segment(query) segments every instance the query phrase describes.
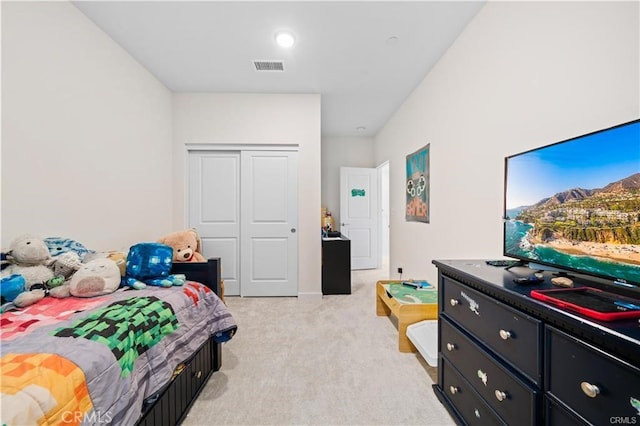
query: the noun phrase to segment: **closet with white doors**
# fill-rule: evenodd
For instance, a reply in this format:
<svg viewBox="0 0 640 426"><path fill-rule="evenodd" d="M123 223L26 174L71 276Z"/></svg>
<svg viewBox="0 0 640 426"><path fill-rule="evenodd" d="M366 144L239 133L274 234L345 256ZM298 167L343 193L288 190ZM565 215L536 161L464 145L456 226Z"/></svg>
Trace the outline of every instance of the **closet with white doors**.
<svg viewBox="0 0 640 426"><path fill-rule="evenodd" d="M189 227L196 228L202 241L202 249L205 257L220 257L222 261L222 277L225 287L225 295L256 296L298 296L298 239L297 234L298 200L298 151L265 147L260 149L227 149L199 147L188 150L188 174L187 206Z"/></svg>

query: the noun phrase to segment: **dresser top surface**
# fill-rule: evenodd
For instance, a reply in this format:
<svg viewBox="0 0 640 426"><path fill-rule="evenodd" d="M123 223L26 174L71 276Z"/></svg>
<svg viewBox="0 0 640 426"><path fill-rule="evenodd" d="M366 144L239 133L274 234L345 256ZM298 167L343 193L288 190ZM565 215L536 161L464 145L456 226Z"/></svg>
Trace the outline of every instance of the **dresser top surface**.
<svg viewBox="0 0 640 426"><path fill-rule="evenodd" d="M640 362L640 323L638 319L631 319L611 321L600 321L532 298L529 293L534 290L558 288L551 284L550 280L553 276L551 272L543 272L544 282L533 284L516 284L513 279L529 276L536 271L524 266L515 266L508 270L503 267L487 265L485 260L434 260L433 263L445 274L497 299L519 308L554 325L579 331L582 337L592 337L593 342L603 344L612 349L618 349L628 358ZM571 277L576 287L587 286L603 288L602 282L591 278L571 273ZM608 291L613 291L612 287L604 288Z"/></svg>

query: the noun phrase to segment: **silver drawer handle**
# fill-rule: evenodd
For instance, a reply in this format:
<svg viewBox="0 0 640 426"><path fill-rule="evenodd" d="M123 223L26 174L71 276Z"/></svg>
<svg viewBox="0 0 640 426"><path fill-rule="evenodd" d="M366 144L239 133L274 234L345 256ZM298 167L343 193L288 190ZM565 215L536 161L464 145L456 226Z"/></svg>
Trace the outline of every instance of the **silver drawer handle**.
<svg viewBox="0 0 640 426"><path fill-rule="evenodd" d="M448 351L454 351L452 350L456 349L456 345L452 343L447 343L446 348L447 346Z"/></svg>
<svg viewBox="0 0 640 426"><path fill-rule="evenodd" d="M450 299L450 302L451 306L455 306L459 304L460 303L459 300L455 299Z"/></svg>
<svg viewBox="0 0 640 426"><path fill-rule="evenodd" d="M499 390L495 390L494 394L495 394L496 399L501 402L507 399L508 396L507 393Z"/></svg>
<svg viewBox="0 0 640 426"><path fill-rule="evenodd" d="M459 388L456 387L452 385L451 387L450 385L450 393L453 394L457 394L455 393L459 392Z"/></svg>
<svg viewBox="0 0 640 426"><path fill-rule="evenodd" d="M500 336L503 340L508 340L512 336L511 332L502 329L498 331Z"/></svg>
<svg viewBox="0 0 640 426"><path fill-rule="evenodd" d="M595 398L600 392L600 389L595 385L591 384L587 382L581 382L581 388L584 394L591 398Z"/></svg>

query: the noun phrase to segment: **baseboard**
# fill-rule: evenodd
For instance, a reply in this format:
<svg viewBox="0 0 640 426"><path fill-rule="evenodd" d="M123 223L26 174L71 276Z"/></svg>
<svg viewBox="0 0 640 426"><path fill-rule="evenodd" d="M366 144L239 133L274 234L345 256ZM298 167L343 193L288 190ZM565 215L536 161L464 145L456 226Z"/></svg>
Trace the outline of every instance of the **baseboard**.
<svg viewBox="0 0 640 426"><path fill-rule="evenodd" d="M301 301L310 302L321 301L322 299L322 293L320 292L299 292L298 295L298 299Z"/></svg>

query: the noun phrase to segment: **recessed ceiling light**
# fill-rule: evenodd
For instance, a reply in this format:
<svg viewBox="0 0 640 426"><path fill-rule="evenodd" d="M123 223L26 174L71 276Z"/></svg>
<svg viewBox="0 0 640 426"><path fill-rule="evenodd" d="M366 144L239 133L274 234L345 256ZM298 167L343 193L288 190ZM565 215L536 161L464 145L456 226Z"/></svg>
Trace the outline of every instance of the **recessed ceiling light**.
<svg viewBox="0 0 640 426"><path fill-rule="evenodd" d="M361 132L367 129L366 128L365 126L360 126L356 128L356 130Z"/></svg>
<svg viewBox="0 0 640 426"><path fill-rule="evenodd" d="M295 43L295 39L292 33L284 31L276 33L276 41L279 46L285 48L291 48Z"/></svg>

